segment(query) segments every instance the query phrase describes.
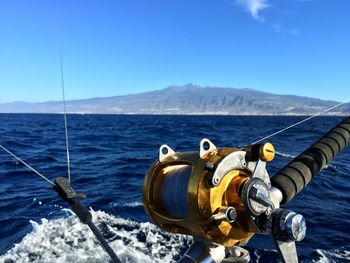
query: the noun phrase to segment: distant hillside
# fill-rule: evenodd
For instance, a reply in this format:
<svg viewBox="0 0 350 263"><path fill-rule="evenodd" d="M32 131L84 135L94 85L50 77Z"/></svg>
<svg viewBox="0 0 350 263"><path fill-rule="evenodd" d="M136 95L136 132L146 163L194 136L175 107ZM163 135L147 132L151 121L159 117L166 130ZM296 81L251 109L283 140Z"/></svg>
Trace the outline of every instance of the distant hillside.
<svg viewBox="0 0 350 263"><path fill-rule="evenodd" d="M183 86L173 86L160 90L131 95L68 101L66 103L67 112L72 113L109 114L210 114L233 115L303 115L314 114L332 106L338 102L297 96L287 95L277 95L250 89L227 88L213 87L202 87L192 84L188 84ZM19 102L0 104L0 113L62 113L63 109L62 102L53 101L55 102L33 103ZM332 114L343 115L350 113L350 105L346 104L336 109Z"/></svg>

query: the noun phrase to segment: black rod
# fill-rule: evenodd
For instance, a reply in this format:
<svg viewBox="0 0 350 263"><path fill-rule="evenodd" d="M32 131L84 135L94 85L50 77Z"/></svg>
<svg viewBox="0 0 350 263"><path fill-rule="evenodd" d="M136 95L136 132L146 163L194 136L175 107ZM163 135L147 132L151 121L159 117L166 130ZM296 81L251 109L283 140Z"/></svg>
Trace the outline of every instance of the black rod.
<svg viewBox="0 0 350 263"><path fill-rule="evenodd" d="M85 198L85 195L76 193L70 185L70 182L66 178L62 177L58 177L55 181L54 188L59 195L61 196L64 201L68 202L74 212L80 220L84 224L88 225L91 230L100 243L103 248L109 255L113 263L121 263L121 262L116 254L105 239L101 233L92 221L92 216L89 210L80 202L79 198Z"/></svg>
<svg viewBox="0 0 350 263"><path fill-rule="evenodd" d="M321 170L335 158L350 142L350 117L347 117L306 150L296 157L275 175L271 179L272 186L276 187L282 192L283 196L282 204L287 203L305 187L313 178Z"/></svg>

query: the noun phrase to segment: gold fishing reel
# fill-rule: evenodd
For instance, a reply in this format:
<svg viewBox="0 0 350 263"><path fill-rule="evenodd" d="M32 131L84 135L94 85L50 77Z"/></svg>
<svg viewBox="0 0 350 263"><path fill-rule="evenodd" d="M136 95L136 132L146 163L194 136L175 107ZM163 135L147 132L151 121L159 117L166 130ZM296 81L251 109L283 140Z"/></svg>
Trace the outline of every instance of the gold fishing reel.
<svg viewBox="0 0 350 263"><path fill-rule="evenodd" d="M266 163L273 160L275 153L273 145L269 143L248 146L243 149L235 148L217 148L209 139L203 139L200 143L199 152L174 152L168 145L161 145L159 152L159 158L148 171L144 182L143 191L144 206L146 211L156 225L169 232L185 234L200 238L227 247L245 245L254 234L264 231L267 219L263 226L259 225L259 218L269 218L272 212L278 208L282 198L281 193L271 186L270 178L266 170Z"/></svg>

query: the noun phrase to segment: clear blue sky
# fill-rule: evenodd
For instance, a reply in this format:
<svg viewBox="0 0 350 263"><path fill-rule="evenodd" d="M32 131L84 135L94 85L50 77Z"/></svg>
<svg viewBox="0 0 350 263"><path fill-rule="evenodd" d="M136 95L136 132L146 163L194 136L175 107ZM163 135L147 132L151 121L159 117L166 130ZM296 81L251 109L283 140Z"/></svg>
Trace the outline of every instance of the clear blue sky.
<svg viewBox="0 0 350 263"><path fill-rule="evenodd" d="M58 29L58 8L55 0L0 0L0 103L19 100L30 101L61 100L59 56L60 37L62 41L66 94L67 99L72 99L119 95L160 89L170 85L180 85L190 82L205 86L246 87L281 94L294 94L341 101L350 100L350 0L194 0L101 0L61 0L62 34Z"/></svg>

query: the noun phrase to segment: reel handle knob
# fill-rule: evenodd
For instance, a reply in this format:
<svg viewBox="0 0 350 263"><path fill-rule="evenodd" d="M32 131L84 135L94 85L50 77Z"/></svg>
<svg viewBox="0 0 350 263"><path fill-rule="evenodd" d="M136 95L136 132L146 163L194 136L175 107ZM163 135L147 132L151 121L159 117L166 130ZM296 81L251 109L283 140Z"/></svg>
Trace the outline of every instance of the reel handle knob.
<svg viewBox="0 0 350 263"><path fill-rule="evenodd" d="M297 214L289 210L283 209L277 209L273 212L272 219L272 234L276 240L286 242L302 241L306 234L306 223L305 219L301 214Z"/></svg>

